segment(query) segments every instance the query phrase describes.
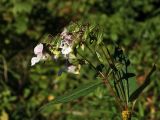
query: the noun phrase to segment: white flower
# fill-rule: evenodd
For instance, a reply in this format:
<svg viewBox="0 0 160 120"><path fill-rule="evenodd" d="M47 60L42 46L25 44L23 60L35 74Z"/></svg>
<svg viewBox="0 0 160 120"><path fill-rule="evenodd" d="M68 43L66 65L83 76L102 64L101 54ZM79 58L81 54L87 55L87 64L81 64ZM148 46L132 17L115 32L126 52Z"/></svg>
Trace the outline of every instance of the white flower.
<svg viewBox="0 0 160 120"><path fill-rule="evenodd" d="M62 40L60 44L59 48L63 48L64 46L69 45L66 41Z"/></svg>
<svg viewBox="0 0 160 120"><path fill-rule="evenodd" d="M66 41L62 40L60 46L61 50L62 48L61 53L66 56L67 55L72 51L72 48L71 47Z"/></svg>
<svg viewBox="0 0 160 120"><path fill-rule="evenodd" d="M67 67L67 72L75 74L79 74L80 67L74 66L75 65L71 65Z"/></svg>
<svg viewBox="0 0 160 120"><path fill-rule="evenodd" d="M68 55L72 50L73 49L69 46L65 46L61 49L63 50L61 51L63 55Z"/></svg>
<svg viewBox="0 0 160 120"><path fill-rule="evenodd" d="M42 57L37 57L39 56L35 57L32 57L31 62L31 66L32 66L39 62L41 58Z"/></svg>
<svg viewBox="0 0 160 120"><path fill-rule="evenodd" d="M34 49L34 53L36 56L37 57L32 57L31 62L31 66L35 65L37 63L42 60L46 59L46 57L47 56L43 55L43 44L41 43L37 45Z"/></svg>
<svg viewBox="0 0 160 120"><path fill-rule="evenodd" d="M68 33L66 28L64 28L63 33L62 31L61 36L62 40L59 48L61 48L61 52L65 57L69 55L72 51L73 42L72 35L71 35Z"/></svg>

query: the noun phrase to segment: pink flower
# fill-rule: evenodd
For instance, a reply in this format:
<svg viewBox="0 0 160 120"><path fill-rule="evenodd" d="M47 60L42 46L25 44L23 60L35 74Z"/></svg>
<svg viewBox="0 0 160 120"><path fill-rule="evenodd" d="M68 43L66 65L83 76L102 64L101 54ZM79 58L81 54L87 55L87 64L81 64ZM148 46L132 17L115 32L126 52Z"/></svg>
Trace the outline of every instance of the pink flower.
<svg viewBox="0 0 160 120"><path fill-rule="evenodd" d="M31 62L31 66L33 66L34 65L40 61L45 59L46 57L47 56L43 55L43 44L41 43L37 45L34 49L34 53L36 56L37 57L32 57Z"/></svg>
<svg viewBox="0 0 160 120"><path fill-rule="evenodd" d="M66 27L61 34L61 38L63 39L61 42L60 47L62 50L61 51L64 56L68 55L72 50L72 36L68 34Z"/></svg>
<svg viewBox="0 0 160 120"><path fill-rule="evenodd" d="M63 31L61 34L62 37L65 37L67 34L67 29L65 27Z"/></svg>
<svg viewBox="0 0 160 120"><path fill-rule="evenodd" d="M72 35L71 35L68 33L66 28L65 27L62 33L61 32L61 37L63 40L64 41L69 44L73 43L72 42Z"/></svg>
<svg viewBox="0 0 160 120"><path fill-rule="evenodd" d="M37 55L38 54L42 54L43 50L43 44L41 43L37 45L34 49L34 53Z"/></svg>

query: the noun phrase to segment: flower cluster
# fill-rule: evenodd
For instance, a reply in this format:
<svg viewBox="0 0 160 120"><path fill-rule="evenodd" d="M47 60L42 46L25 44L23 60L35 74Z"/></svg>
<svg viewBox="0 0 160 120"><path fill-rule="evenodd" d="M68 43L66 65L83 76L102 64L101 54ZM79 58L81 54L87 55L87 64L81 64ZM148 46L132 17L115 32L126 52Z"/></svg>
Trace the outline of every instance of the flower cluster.
<svg viewBox="0 0 160 120"><path fill-rule="evenodd" d="M49 51L53 54L54 58L54 59L58 59L59 57L60 52L64 58L68 61L69 60L69 56L73 50L72 49L74 44L72 36L72 34L68 33L67 29L65 28L60 35L61 40L59 45L58 42L57 42L55 46L51 46L49 47ZM45 52L43 48L44 48L44 44L41 43L37 45L34 49L34 53L36 56L37 57L33 57L31 60L31 66L32 66L39 62L43 60L45 60L49 57L46 57L47 55L43 53ZM71 64L72 65L67 65L66 71L70 73L78 74L79 73L79 69L80 67L75 66Z"/></svg>

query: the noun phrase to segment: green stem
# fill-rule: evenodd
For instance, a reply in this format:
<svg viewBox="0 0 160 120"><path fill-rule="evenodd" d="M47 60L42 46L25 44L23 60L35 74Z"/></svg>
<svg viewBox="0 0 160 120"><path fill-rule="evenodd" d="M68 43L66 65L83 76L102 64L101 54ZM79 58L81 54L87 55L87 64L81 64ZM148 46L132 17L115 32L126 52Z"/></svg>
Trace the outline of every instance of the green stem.
<svg viewBox="0 0 160 120"><path fill-rule="evenodd" d="M103 53L104 54L107 61L110 67L111 63L109 61L107 56L103 48L103 46L101 46L101 49Z"/></svg>
<svg viewBox="0 0 160 120"><path fill-rule="evenodd" d="M92 68L96 71L97 71L96 67L88 60L79 52L78 53L79 55L90 64Z"/></svg>
<svg viewBox="0 0 160 120"><path fill-rule="evenodd" d="M125 104L126 107L128 105L128 101L127 92L125 89L126 87L126 83L124 88L123 80L120 80L122 77L119 70L118 72L117 72L117 73L119 77L120 83L121 88L122 86L123 93Z"/></svg>
<svg viewBox="0 0 160 120"><path fill-rule="evenodd" d="M128 107L129 99L129 86L128 77L126 80L127 86L126 84L127 89L126 87L127 93L127 105ZM128 72L127 66L126 65L126 69L125 67L126 71L127 74Z"/></svg>
<svg viewBox="0 0 160 120"><path fill-rule="evenodd" d="M93 52L90 47L85 43L86 46L90 51L93 55L94 56L95 54L97 59L101 64L101 62L96 54L96 53L95 49ZM107 69L105 65L104 67L107 72Z"/></svg>
<svg viewBox="0 0 160 120"><path fill-rule="evenodd" d="M121 105L121 101L117 96L115 93L115 91L113 89L111 84L105 75L103 75L103 73L99 71L99 72L102 77L104 81L106 86L107 86L107 82L109 86L109 88L114 96L116 100L116 102L121 110L123 109L123 105ZM108 75L107 74L107 76L108 76Z"/></svg>
<svg viewBox="0 0 160 120"><path fill-rule="evenodd" d="M124 101L125 97L124 91L122 87L123 87L121 83L120 85L119 82L116 82L120 79L115 76L117 76L116 73L118 72L114 73L113 72L113 76L116 83L117 83L118 89L120 91L121 95L122 99L121 97L122 101Z"/></svg>

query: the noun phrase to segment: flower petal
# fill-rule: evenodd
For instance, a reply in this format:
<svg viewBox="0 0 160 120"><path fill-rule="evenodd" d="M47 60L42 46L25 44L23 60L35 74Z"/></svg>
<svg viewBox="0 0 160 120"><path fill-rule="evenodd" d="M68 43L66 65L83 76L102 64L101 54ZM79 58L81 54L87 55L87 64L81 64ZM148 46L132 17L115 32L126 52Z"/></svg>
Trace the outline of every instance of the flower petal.
<svg viewBox="0 0 160 120"><path fill-rule="evenodd" d="M66 43L62 40L60 44L59 48L63 48L64 47Z"/></svg>
<svg viewBox="0 0 160 120"><path fill-rule="evenodd" d="M41 60L41 57L33 57L31 60L31 66L35 65L37 63Z"/></svg>
<svg viewBox="0 0 160 120"><path fill-rule="evenodd" d="M79 74L79 68L77 66L71 65L67 67L67 72L75 74Z"/></svg>
<svg viewBox="0 0 160 120"><path fill-rule="evenodd" d="M70 53L72 50L70 46L66 47L67 46L63 47L61 53L62 51L62 54L66 55Z"/></svg>
<svg viewBox="0 0 160 120"><path fill-rule="evenodd" d="M35 55L42 54L43 48L43 44L42 43L38 44L34 49L34 53L37 54Z"/></svg>

